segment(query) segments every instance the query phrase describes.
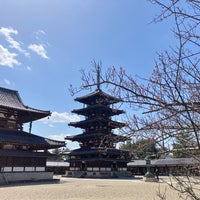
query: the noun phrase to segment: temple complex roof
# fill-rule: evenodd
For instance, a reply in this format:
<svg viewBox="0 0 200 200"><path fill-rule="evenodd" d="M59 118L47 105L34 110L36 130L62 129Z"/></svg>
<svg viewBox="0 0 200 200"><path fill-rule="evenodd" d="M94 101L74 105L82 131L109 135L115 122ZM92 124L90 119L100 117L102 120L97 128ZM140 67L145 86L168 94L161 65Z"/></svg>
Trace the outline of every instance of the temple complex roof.
<svg viewBox="0 0 200 200"><path fill-rule="evenodd" d="M98 89L93 92L87 95L80 97L76 98L75 100L82 103L90 105L94 103L99 103L96 101L101 100L100 104L101 103L102 103L106 105L107 103L107 105L117 103L122 101L122 99L114 97L106 93L99 89Z"/></svg>
<svg viewBox="0 0 200 200"><path fill-rule="evenodd" d="M0 154L1 156L10 157L24 157L22 158L27 157L39 157L43 158L43 157L47 158L45 157L50 157L54 156L54 155L48 152L35 152L31 151L19 150L12 150L4 149L0 149Z"/></svg>
<svg viewBox="0 0 200 200"><path fill-rule="evenodd" d="M18 92L18 91L13 90L0 87L0 112L5 113L10 112L14 112L14 114L18 117L19 117L21 122L24 123L40 119L50 115L51 114L50 111L45 111L32 108L25 105L23 103Z"/></svg>
<svg viewBox="0 0 200 200"><path fill-rule="evenodd" d="M22 131L12 130L4 129L0 129L0 144L11 144L24 145L28 145L35 149L39 150L40 149L50 149L57 148L61 147L65 145L65 142L63 141L57 141L39 136Z"/></svg>
<svg viewBox="0 0 200 200"><path fill-rule="evenodd" d="M195 165L199 165L200 163L199 159L197 158L168 158L164 159L152 159L151 161L151 165L154 166L178 166L185 165L187 166L197 164ZM129 162L128 165L128 166L132 167L136 166L134 167L140 167L138 166L145 167L146 165L146 160L134 160L133 162Z"/></svg>

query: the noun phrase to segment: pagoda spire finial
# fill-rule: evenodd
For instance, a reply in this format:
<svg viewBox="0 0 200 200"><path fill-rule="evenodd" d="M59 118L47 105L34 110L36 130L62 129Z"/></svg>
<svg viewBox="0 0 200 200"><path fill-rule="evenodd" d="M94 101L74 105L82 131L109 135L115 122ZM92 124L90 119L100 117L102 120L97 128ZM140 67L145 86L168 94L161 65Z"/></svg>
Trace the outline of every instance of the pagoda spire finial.
<svg viewBox="0 0 200 200"><path fill-rule="evenodd" d="M100 65L98 63L97 68L97 89L100 90Z"/></svg>

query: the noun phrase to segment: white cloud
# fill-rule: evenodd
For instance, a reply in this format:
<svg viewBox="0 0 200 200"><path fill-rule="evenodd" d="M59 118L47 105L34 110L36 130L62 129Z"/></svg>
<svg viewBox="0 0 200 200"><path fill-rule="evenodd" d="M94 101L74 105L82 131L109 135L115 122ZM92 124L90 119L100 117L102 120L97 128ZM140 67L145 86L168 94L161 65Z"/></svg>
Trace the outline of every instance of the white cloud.
<svg viewBox="0 0 200 200"><path fill-rule="evenodd" d="M47 51L46 50L42 44L31 44L27 47L36 53L40 56L45 59L46 59L50 58L47 56Z"/></svg>
<svg viewBox="0 0 200 200"><path fill-rule="evenodd" d="M78 121L80 120L80 117L78 115L74 114L70 114L66 112L60 113L56 112L52 112L51 116L47 118L42 119L40 120L47 124L58 123L66 123Z"/></svg>
<svg viewBox="0 0 200 200"><path fill-rule="evenodd" d="M41 35L39 34L46 35L46 32L43 30L40 30L36 31L36 34L38 34Z"/></svg>
<svg viewBox="0 0 200 200"><path fill-rule="evenodd" d="M30 58L31 54L30 53L34 52L41 57L45 59L49 59L48 54L47 56L46 46L44 42L40 39L40 42L37 44L30 42L29 44L31 45L27 46L26 44L26 48L24 48L24 44L16 39L16 38L19 34L18 30L15 29L11 27L0 27L0 37L4 39L4 43L3 45L0 41L0 66L6 66L12 68L16 65L20 65L22 64L26 67L25 69L29 71L31 71L31 67L30 66L26 66L26 61L27 60L23 60L23 64L22 61L21 63L22 59L20 56L22 54L27 57ZM39 30L35 32L36 38L37 39L41 38L43 36L47 36L46 35L45 31L41 30Z"/></svg>
<svg viewBox="0 0 200 200"><path fill-rule="evenodd" d="M48 138L55 140L61 141L65 141L65 139L64 139L66 136L66 134L52 134L54 135L49 135Z"/></svg>
<svg viewBox="0 0 200 200"><path fill-rule="evenodd" d="M43 122L46 123L49 127L53 128L56 127L52 124L47 123L49 122Z"/></svg>
<svg viewBox="0 0 200 200"><path fill-rule="evenodd" d="M29 71L31 71L32 70L30 66L28 66L25 68Z"/></svg>
<svg viewBox="0 0 200 200"><path fill-rule="evenodd" d="M8 49L4 48L1 44L0 46L0 65L5 66L11 67L11 68L15 65L20 65L21 63L17 60L14 58L18 55L17 54L9 52Z"/></svg>
<svg viewBox="0 0 200 200"><path fill-rule="evenodd" d="M47 34L46 33L46 32L42 30L39 30L35 32L35 35L37 40L41 40L41 37Z"/></svg>
<svg viewBox="0 0 200 200"><path fill-rule="evenodd" d="M10 44L9 47L12 48L16 49L18 51L28 57L29 56L30 56L29 52L25 51L27 50L22 49L22 48L19 42L13 39L13 37L11 37L11 34L18 35L18 31L15 29L11 28L1 27L0 30L0 34L4 35L6 39L6 41Z"/></svg>
<svg viewBox="0 0 200 200"><path fill-rule="evenodd" d="M7 85L11 85L11 83L8 79L4 79L4 81Z"/></svg>

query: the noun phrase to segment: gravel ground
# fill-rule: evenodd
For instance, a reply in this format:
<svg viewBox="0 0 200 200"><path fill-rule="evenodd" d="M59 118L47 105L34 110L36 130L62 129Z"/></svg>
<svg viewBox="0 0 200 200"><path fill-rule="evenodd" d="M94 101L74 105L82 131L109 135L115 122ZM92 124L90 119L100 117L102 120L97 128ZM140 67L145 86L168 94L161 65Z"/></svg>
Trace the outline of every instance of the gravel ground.
<svg viewBox="0 0 200 200"><path fill-rule="evenodd" d="M158 182L151 183L142 181L142 179L131 179L127 180L117 179L80 179L74 178L54 177L56 178L60 178L60 182L48 182L26 183L22 183L0 186L0 199L3 200L155 200L159 199L158 194L159 190L163 195L165 192L167 199L172 200L180 199L180 198L177 192L169 188L169 186L162 181L168 181L166 178L162 179Z"/></svg>

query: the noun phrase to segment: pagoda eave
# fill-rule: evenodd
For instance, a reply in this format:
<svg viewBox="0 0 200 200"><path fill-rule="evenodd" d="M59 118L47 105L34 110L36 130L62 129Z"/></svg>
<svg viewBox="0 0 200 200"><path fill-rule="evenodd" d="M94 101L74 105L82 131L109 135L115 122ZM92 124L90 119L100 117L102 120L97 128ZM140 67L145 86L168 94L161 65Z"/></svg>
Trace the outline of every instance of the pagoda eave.
<svg viewBox="0 0 200 200"><path fill-rule="evenodd" d="M107 138L111 138L115 143L122 142L127 140L127 137L125 136L115 134L111 133L113 134L98 133L94 132L93 134L85 134L85 133L72 136L66 136L65 139L68 140L81 142L86 141L89 139L93 139L94 138L96 139L101 137L102 139L103 137L109 139Z"/></svg>
<svg viewBox="0 0 200 200"><path fill-rule="evenodd" d="M119 115L125 113L123 110L119 110L110 108L106 106L99 104L100 105L95 105L89 106L85 108L80 109L76 109L72 110L72 113L79 114L85 116L91 115L95 109L98 110L100 110L100 112L110 116Z"/></svg>
<svg viewBox="0 0 200 200"><path fill-rule="evenodd" d="M104 158L96 157L94 158L79 158L81 159L77 158L69 158L68 161L79 162L87 161L91 162L89 161L96 162L100 162L98 161L103 162L119 162L126 163L130 162L130 159L126 159L122 158L123 159L117 158Z"/></svg>
<svg viewBox="0 0 200 200"><path fill-rule="evenodd" d="M85 149L81 148L71 151L70 154L72 156L89 155L95 154L96 155L102 154L103 156L103 154L106 155L106 154L109 155L113 155L117 156L124 155L129 155L129 152L127 151L115 149L111 148L113 149L105 148L107 149L103 148L99 147L100 148L93 148Z"/></svg>
<svg viewBox="0 0 200 200"><path fill-rule="evenodd" d="M100 98L104 101L101 101L106 105L114 104L122 101L122 99L118 98L116 98L108 94L107 94L100 90L95 90L95 91L87 95L80 97L76 98L75 101L89 105L90 105L91 102L96 99Z"/></svg>
<svg viewBox="0 0 200 200"><path fill-rule="evenodd" d="M97 118L89 119L88 119L77 122L73 122L69 123L69 126L79 127L80 128L84 128L89 125L100 125L109 127L113 129L117 128L121 128L127 125L125 124L127 123L118 122L110 120L100 117Z"/></svg>

